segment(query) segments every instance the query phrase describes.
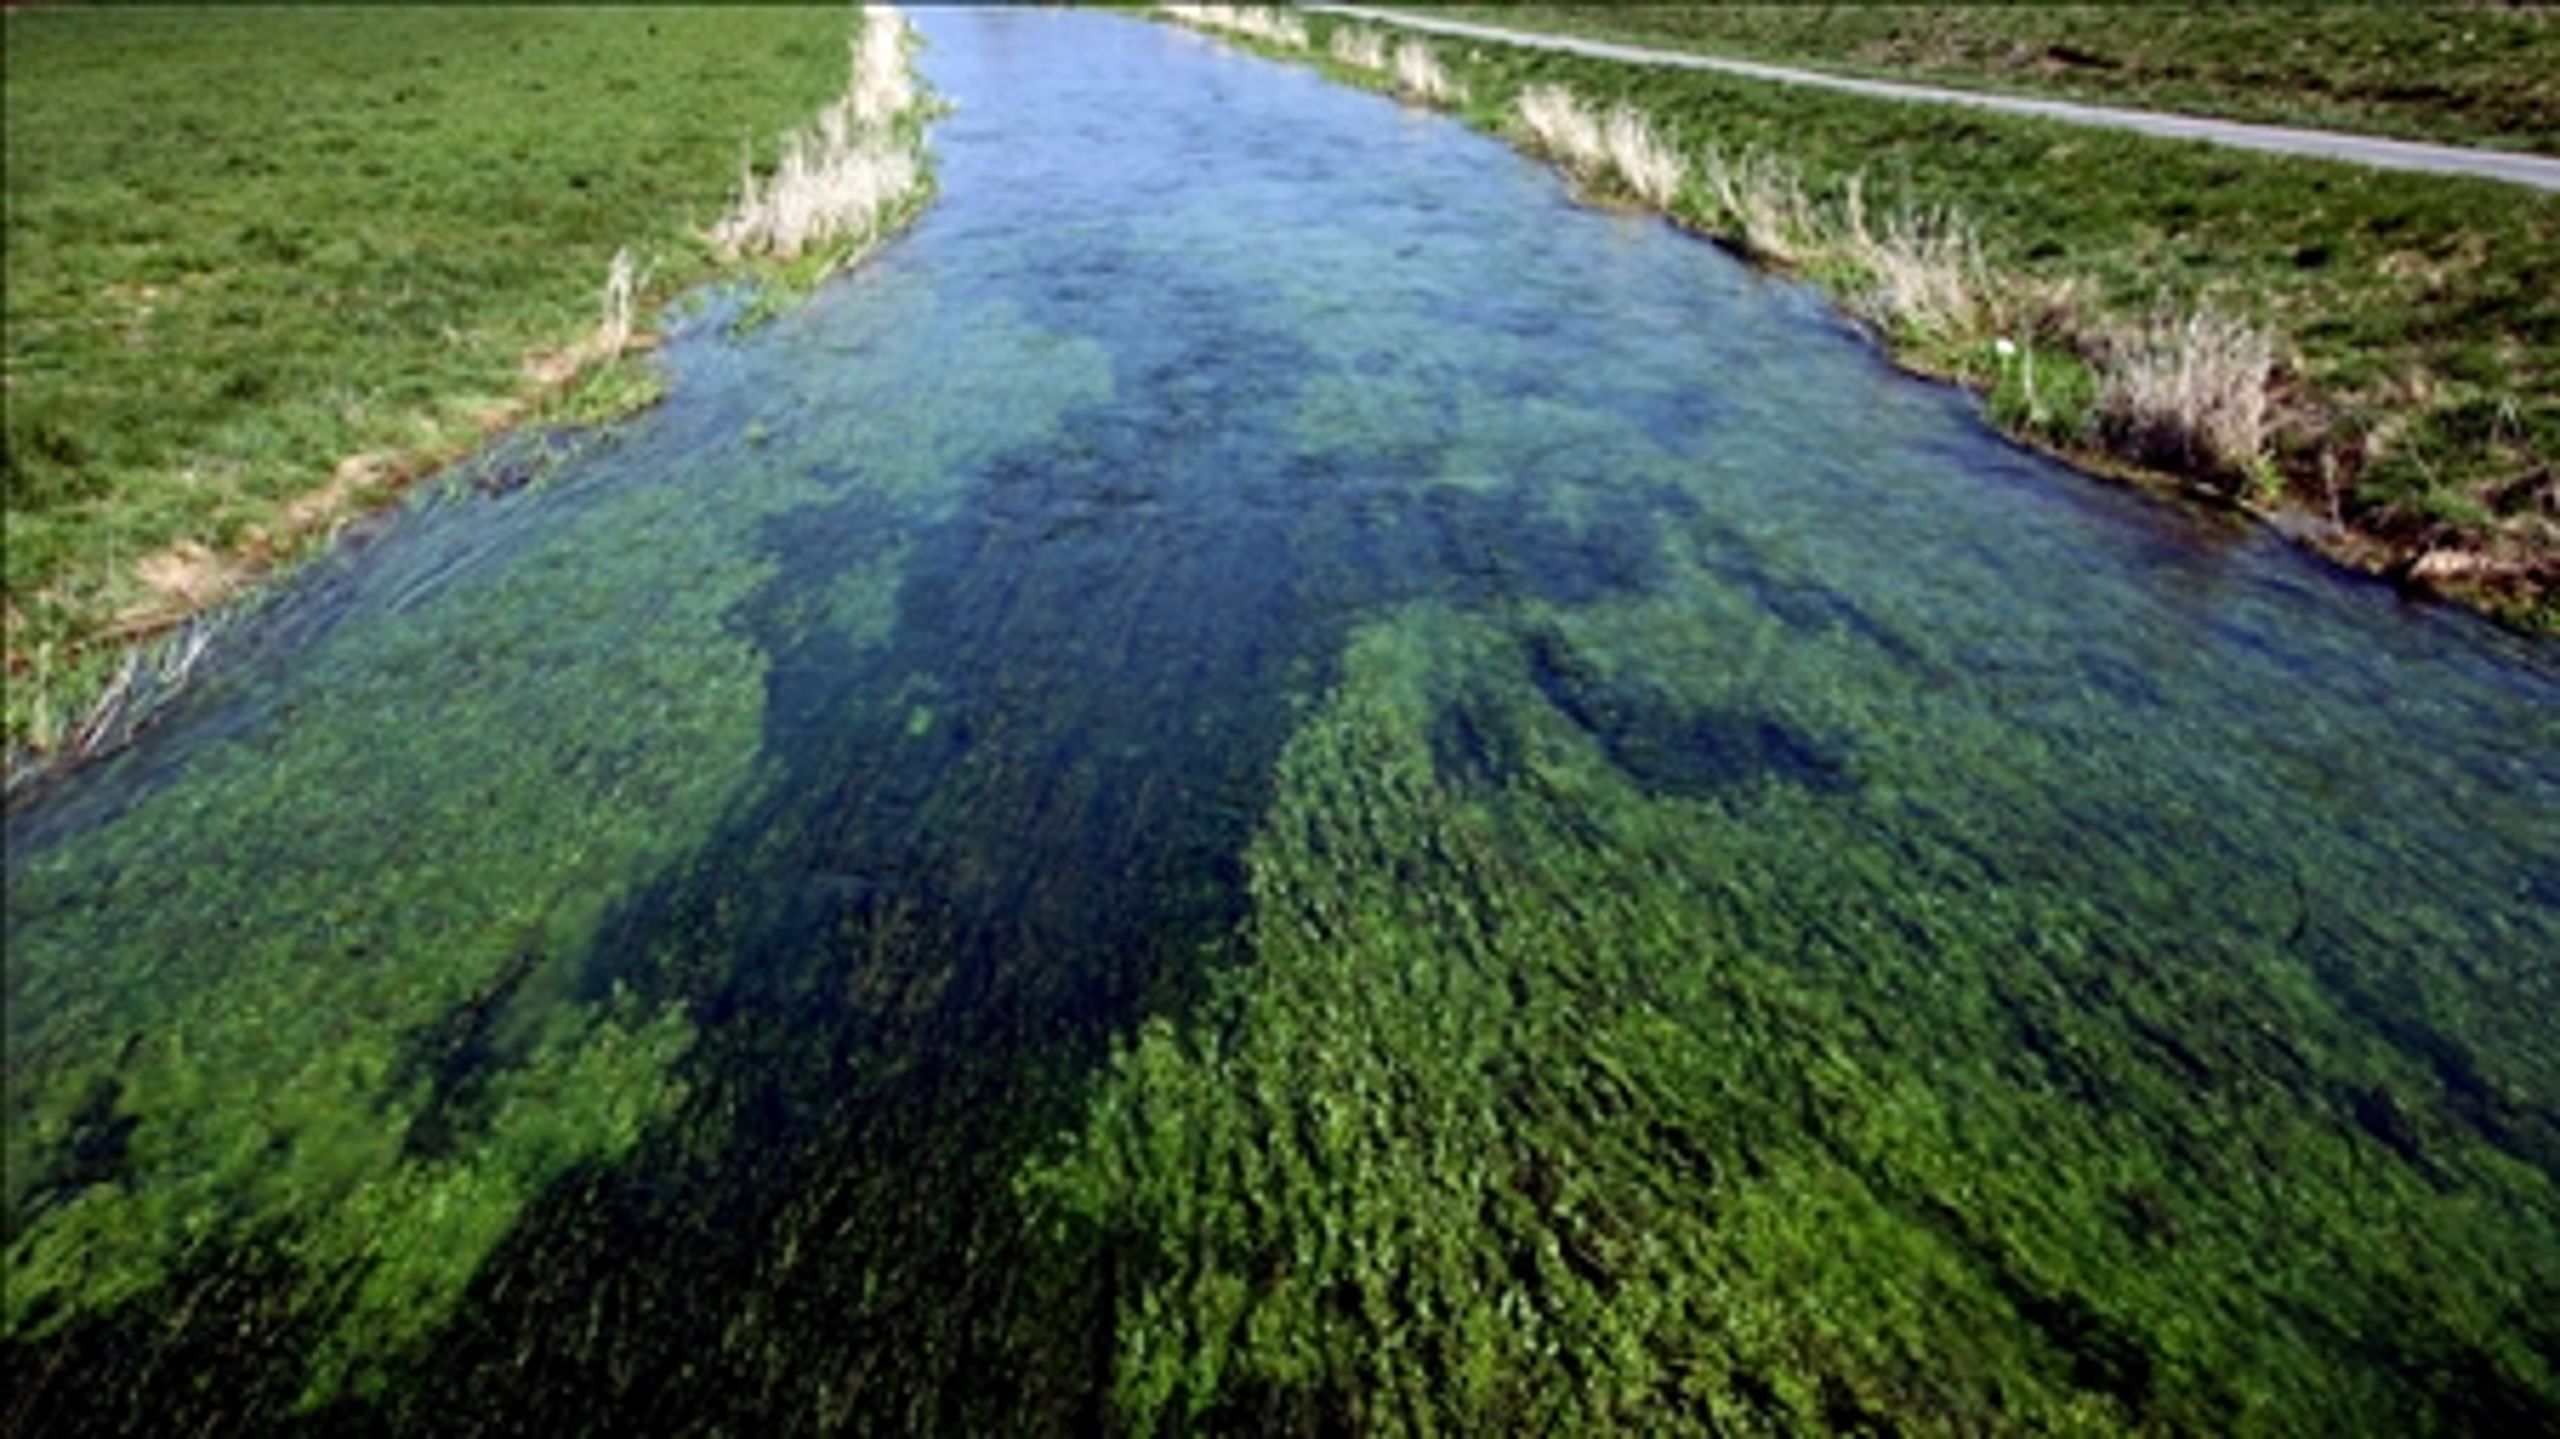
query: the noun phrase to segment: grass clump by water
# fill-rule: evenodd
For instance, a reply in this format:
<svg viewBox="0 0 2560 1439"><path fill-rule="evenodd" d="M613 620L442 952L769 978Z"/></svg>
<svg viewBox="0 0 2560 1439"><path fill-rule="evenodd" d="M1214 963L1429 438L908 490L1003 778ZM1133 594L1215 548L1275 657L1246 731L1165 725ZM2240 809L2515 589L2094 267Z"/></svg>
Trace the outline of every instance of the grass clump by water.
<svg viewBox="0 0 2560 1439"><path fill-rule="evenodd" d="M1394 49L1391 71L1397 92L1406 99L1429 105L1445 105L1464 98L1464 87L1452 80L1432 47L1424 41L1409 38L1399 42Z"/></svg>
<svg viewBox="0 0 2560 1439"><path fill-rule="evenodd" d="M2099 423L2120 448L2163 467L2186 472L2253 474L2267 463L2273 405L2269 387L2276 359L2269 336L2244 322L2206 309L2187 314L2159 316L2110 356L2103 368L2098 398Z"/></svg>
<svg viewBox="0 0 2560 1439"><path fill-rule="evenodd" d="M1303 21L1282 9L1265 6L1240 6L1220 4L1166 5L1164 11L1179 22L1199 28L1224 32L1283 50L1303 50L1309 45L1309 33Z"/></svg>
<svg viewBox="0 0 2560 1439"><path fill-rule="evenodd" d="M1657 208L1670 204L1688 173L1686 162L1658 139L1642 115L1622 105L1602 119L1584 108L1569 90L1559 85L1524 87L1515 103L1519 125L1526 131L1532 147L1551 157L1582 185L1614 185L1635 199Z"/></svg>
<svg viewBox="0 0 2560 1439"><path fill-rule="evenodd" d="M769 178L759 178L750 159L742 160L739 187L728 214L712 227L710 241L725 260L754 256L789 262L815 250L831 250L828 266L838 268L895 225L916 201L925 179L916 121L918 98L909 70L909 54L916 42L911 26L890 6L870 6L852 48L852 72L845 95L821 110L814 123L783 136L778 164Z"/></svg>
<svg viewBox="0 0 2560 1439"><path fill-rule="evenodd" d="M2251 120L2560 154L2560 25L2545 9L2442 4L2393 6L2151 5L1570 5L1523 3L1429 8L1474 21L1875 76Z"/></svg>
<svg viewBox="0 0 2560 1439"><path fill-rule="evenodd" d="M742 137L780 133L842 87L844 9L492 10L461 26L425 11L186 13L117 7L35 7L6 13L8 173L5 501L6 745L24 761L58 751L93 724L128 652L326 543L341 525L509 424L602 418L655 398L655 368L613 360L648 343L653 306L722 267L707 236Z"/></svg>
<svg viewBox="0 0 2560 1439"><path fill-rule="evenodd" d="M1580 183L1626 199L1646 194L1609 150L1606 116L1632 116L1684 172L1645 203L1759 261L1817 282L1877 328L1903 364L1981 390L1990 416L2013 433L2100 470L2264 512L2331 557L2426 592L2450 595L2526 628L2560 632L2560 199L2497 182L2375 171L1939 107L1829 94L1732 77L1486 44L1442 47L1470 98L1454 103L1462 117L1557 159ZM1338 77L1375 88L1395 88L1364 68L1335 65Z"/></svg>
<svg viewBox="0 0 2560 1439"><path fill-rule="evenodd" d="M1387 43L1384 35L1376 30L1358 26L1344 26L1334 30L1330 44L1330 55L1338 63L1374 72L1385 71L1389 64Z"/></svg>

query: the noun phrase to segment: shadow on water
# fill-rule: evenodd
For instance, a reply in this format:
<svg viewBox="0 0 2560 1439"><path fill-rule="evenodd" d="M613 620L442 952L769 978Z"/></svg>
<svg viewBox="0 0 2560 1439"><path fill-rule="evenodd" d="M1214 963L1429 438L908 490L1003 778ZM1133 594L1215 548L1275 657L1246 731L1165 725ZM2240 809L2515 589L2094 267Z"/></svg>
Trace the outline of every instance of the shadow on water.
<svg viewBox="0 0 2560 1439"><path fill-rule="evenodd" d="M1517 493L1424 486L1440 456L1418 451L1357 466L1298 453L1293 418L1311 358L1253 292L1157 262L1146 286L1115 282L1138 263L1091 237L1027 312L1045 327L1107 336L1120 385L1113 401L1071 412L1050 442L986 462L949 518L905 534L892 507L862 487L761 527L776 575L731 616L767 657L765 796L609 921L586 964L585 992L685 1002L701 1027L682 1114L617 1167L571 1174L534 1205L479 1274L463 1314L397 1392L409 1419L466 1411L502 1389L513 1412L583 1423L713 1425L779 1412L948 1432L1098 1424L1115 1300L1109 1256L1066 1249L1028 1224L1008 1186L1027 1155L1075 1121L1083 1076L1142 1015L1185 1012L1215 968L1236 962L1246 897L1240 861L1301 702L1325 688L1350 622L1380 607L1427 596L1492 610L1639 590L1653 567L1641 511L1612 512L1577 536ZM806 623L806 592L909 544L889 639L867 647ZM1820 758L1753 730L1750 753L1716 751L1726 775L1764 760L1816 770ZM1185 324L1156 324L1161 294L1182 296ZM468 1120L433 1108L420 1123L444 1130Z"/></svg>

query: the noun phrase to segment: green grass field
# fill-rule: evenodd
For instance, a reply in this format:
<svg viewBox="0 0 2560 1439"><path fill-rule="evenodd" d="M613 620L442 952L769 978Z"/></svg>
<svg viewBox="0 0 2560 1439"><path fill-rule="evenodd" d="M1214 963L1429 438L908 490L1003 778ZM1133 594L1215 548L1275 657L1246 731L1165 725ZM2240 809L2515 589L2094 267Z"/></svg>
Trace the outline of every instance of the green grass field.
<svg viewBox="0 0 2560 1439"><path fill-rule="evenodd" d="M48 706L52 722L117 659L114 636L160 623L325 539L332 522L380 500L424 466L469 444L543 388L527 358L558 354L596 330L608 263L623 246L651 267L647 294L662 298L710 272L700 235L727 203L745 142L769 158L776 137L844 86L852 15L829 8L236 10L41 8L7 13L6 589L9 741L25 741ZM646 366L617 366L548 401L549 413L609 409L647 392Z"/></svg>
<svg viewBox="0 0 2560 1439"><path fill-rule="evenodd" d="M1461 117L1523 142L1515 100L1531 84L1565 85L1595 112L1632 104L1692 167L1668 213L1699 232L1737 243L1736 223L1699 179L1704 155L1760 155L1794 172L1813 209L1836 215L1854 178L1871 214L1953 214L1978 240L1986 311L2018 320L2008 335L2043 358L2038 404L2022 404L1992 336L1889 329L1884 337L1903 361L1984 389L1992 416L2014 432L2101 468L2119 468L2126 449L2094 429L2089 361L2157 315L2209 308L2265 329L2277 358L2267 384L2273 434L2264 469L2241 497L2285 512L2289 524L2339 560L2459 598L2531 630L2560 631L2560 196L2497 182L2381 172L1945 107L1870 100L1733 77L1442 39L1432 47L1465 91ZM1854 306L1875 274L1816 262L1791 267ZM1385 88L1386 76L1326 60L1337 78ZM1340 21L1319 17L1311 48L1323 56ZM2230 477L2170 475L2229 490Z"/></svg>
<svg viewBox="0 0 2560 1439"><path fill-rule="evenodd" d="M1798 5L1738 4L1606 6L1531 4L1431 8L1473 20L1866 74L2244 119L2560 154L2560 18L2546 8L2451 5Z"/></svg>

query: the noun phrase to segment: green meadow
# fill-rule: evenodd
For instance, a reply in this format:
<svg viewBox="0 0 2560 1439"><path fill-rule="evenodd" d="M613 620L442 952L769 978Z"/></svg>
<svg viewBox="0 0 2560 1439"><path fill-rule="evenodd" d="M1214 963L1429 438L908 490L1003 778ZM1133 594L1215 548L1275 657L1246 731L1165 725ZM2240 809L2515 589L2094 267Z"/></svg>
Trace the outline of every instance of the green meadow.
<svg viewBox="0 0 2560 1439"><path fill-rule="evenodd" d="M2472 5L1906 5L1569 5L1525 3L1434 8L1479 21L1864 74L2242 119L2546 153L2560 153L2560 24L2542 7Z"/></svg>
<svg viewBox="0 0 2560 1439"><path fill-rule="evenodd" d="M746 147L769 164L776 137L844 87L851 22L845 7L741 8L13 9L6 16L7 237L5 490L8 742L48 741L119 658L117 641L158 628L327 539L333 527L509 420L612 412L647 396L654 381L646 365L591 366L570 380L560 359L598 328L610 261L626 246L643 267L643 307L711 274L714 258L700 236L727 204Z"/></svg>

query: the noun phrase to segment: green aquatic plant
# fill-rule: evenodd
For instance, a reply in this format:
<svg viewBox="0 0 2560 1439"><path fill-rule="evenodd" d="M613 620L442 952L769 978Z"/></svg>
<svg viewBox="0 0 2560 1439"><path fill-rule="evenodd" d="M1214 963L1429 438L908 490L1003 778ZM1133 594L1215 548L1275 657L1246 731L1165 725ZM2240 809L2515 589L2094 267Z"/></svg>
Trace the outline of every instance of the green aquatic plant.
<svg viewBox="0 0 2560 1439"><path fill-rule="evenodd" d="M680 1012L583 1015L565 971L621 889L654 869L729 803L756 751L762 680L753 650L718 638L720 608L757 567L703 557L681 592L634 625L610 567L541 562L383 643L385 654L319 657L284 726L196 752L187 781L144 802L129 823L11 870L10 1043L14 1111L8 1137L12 1247L6 1330L30 1338L142 1294L225 1246L280 1239L313 1272L353 1286L312 1382L324 1391L357 1355L391 1357L440 1313L527 1196L567 1166L607 1157L673 1094L663 1070L684 1047ZM65 1173L62 1162L100 1122L83 1111L103 1088L126 1135L108 1173ZM386 713L441 735L434 764L382 765L374 729ZM611 614L622 628L615 645L567 638ZM545 675L539 700L491 676ZM646 507L674 519L692 507L664 490ZM418 676L442 677L432 701L411 691ZM419 1152L431 1128L450 1152Z"/></svg>
<svg viewBox="0 0 2560 1439"><path fill-rule="evenodd" d="M1125 1274L1112 1395L1133 1433L1238 1427L1567 1432L1635 1428L2266 1432L2379 1422L2423 1429L2560 1403L2560 1379L2526 1336L2560 1282L2552 1175L2453 1118L2425 1065L2379 1044L2284 939L2301 922L2283 883L2244 874L2166 874L2102 904L2082 882L2104 854L1995 874L1983 862L2043 824L2056 799L2006 782L1955 711L1886 739L1860 713L1896 685L1804 686L1860 647L1851 633L1769 648L1749 612L1688 601L1479 617L1426 605L1367 628L1280 763L1280 793L1251 851L1250 954L1200 1023L1142 1028L1097 1086L1083 1129L1020 1181L1068 1229L1093 1236ZM1722 760L1666 769L1640 743L1658 727ZM2211 922L2171 920L2209 879ZM2387 1335L2399 1358L2377 1365L2351 1336ZM2444 916L2408 915L2403 935L2419 945Z"/></svg>

